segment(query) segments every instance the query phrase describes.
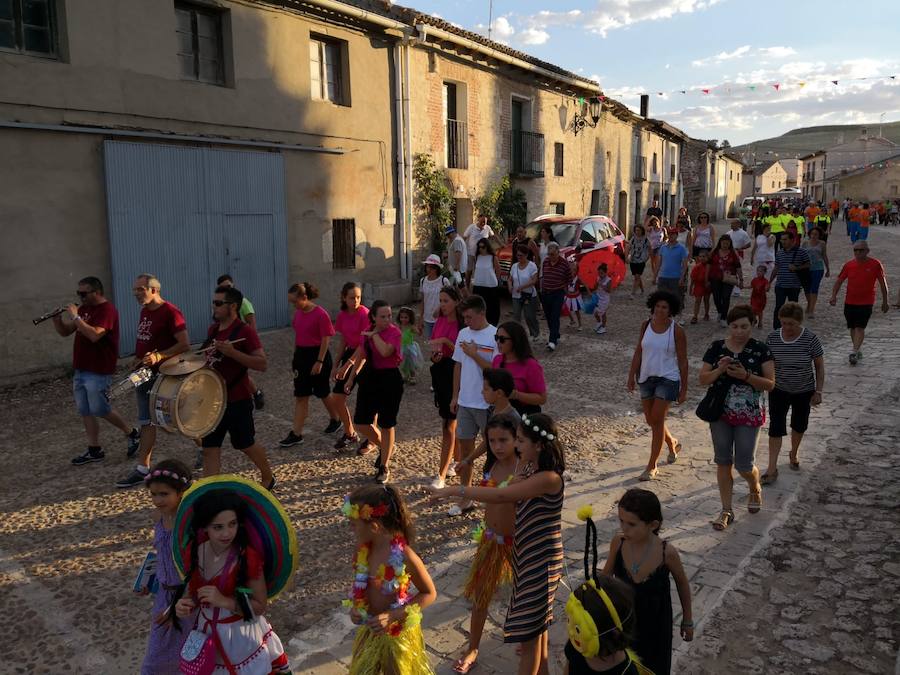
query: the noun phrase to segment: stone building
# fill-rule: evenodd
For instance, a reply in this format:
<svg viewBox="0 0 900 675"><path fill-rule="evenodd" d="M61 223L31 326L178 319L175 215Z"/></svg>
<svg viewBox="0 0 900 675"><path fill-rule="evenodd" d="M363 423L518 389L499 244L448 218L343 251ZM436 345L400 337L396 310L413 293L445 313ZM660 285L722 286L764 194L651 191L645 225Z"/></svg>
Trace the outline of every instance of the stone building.
<svg viewBox="0 0 900 675"><path fill-rule="evenodd" d="M744 167L741 161L723 149L718 149L706 141L690 139L685 149L681 164L684 185L685 203L690 214L695 218L697 213L704 211L710 214L712 220L720 220L737 215L737 210L742 193L742 178Z"/></svg>
<svg viewBox="0 0 900 675"><path fill-rule="evenodd" d="M742 193L745 196L769 195L787 187L787 173L778 160L774 160L743 171Z"/></svg>
<svg viewBox="0 0 900 675"><path fill-rule="evenodd" d="M833 198L840 200L846 197L856 201L865 202L871 202L883 200L900 200L900 154L896 154L861 168L843 173L824 181L824 190L825 198L829 201Z"/></svg>
<svg viewBox="0 0 900 675"><path fill-rule="evenodd" d="M800 171L803 177L802 188L804 198L820 202L823 198L823 182L825 178L826 152L821 150L807 155L800 158Z"/></svg>

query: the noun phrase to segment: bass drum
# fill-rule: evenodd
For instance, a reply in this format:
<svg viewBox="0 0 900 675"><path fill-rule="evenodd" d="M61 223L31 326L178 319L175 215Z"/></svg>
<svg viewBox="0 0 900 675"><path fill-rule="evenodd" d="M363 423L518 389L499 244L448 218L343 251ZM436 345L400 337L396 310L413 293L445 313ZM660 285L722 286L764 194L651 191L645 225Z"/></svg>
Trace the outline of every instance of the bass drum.
<svg viewBox="0 0 900 675"><path fill-rule="evenodd" d="M149 402L152 422L170 432L177 432L193 439L201 438L209 434L216 428L223 418L227 401L225 380L214 370L206 366L186 375L159 375L150 392Z"/></svg>

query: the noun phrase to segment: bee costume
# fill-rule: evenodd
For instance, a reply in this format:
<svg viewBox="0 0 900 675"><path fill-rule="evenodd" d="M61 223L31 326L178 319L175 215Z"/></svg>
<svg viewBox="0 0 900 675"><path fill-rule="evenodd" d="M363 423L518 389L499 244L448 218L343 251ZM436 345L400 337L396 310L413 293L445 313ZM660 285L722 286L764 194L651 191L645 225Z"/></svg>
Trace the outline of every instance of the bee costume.
<svg viewBox="0 0 900 675"><path fill-rule="evenodd" d="M608 655L610 648L619 651L614 647L608 646L605 654L601 654L601 643L603 636L616 632L620 635L611 635L610 639L621 638L627 635L634 622L633 607L629 607L627 615L622 618L611 597L597 580L597 529L591 518L592 510L589 505L578 510L578 518L587 522L584 554L585 582L570 594L565 607L568 622L567 629L569 640L565 648L571 675L598 673L632 675L653 675L652 671L643 666L635 652L630 648L625 648L626 659L609 670L599 671L592 669L586 659ZM593 611L586 609L585 604L589 605Z"/></svg>

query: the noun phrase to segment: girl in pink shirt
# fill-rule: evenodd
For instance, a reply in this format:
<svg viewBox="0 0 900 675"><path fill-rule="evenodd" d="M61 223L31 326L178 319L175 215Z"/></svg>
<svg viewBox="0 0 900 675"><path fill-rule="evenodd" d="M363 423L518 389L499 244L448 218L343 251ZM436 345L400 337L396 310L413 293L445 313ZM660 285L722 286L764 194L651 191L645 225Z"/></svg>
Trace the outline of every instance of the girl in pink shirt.
<svg viewBox="0 0 900 675"><path fill-rule="evenodd" d="M500 353L492 362L493 367L505 369L513 375L515 387L510 397L510 404L522 415L540 412L547 399L547 391L542 366L534 357L527 333L520 323L513 321L508 321L499 326L495 337Z"/></svg>
<svg viewBox="0 0 900 675"><path fill-rule="evenodd" d="M448 286L441 289L439 296L439 315L435 323L429 343L431 350L431 365L430 370L435 403L442 421L442 437L439 473L432 484L441 487L449 474L451 458L459 462L460 456L455 444L456 414L451 410L450 405L453 395L454 362L452 357L459 332L464 325L459 306L461 298L456 288Z"/></svg>
<svg viewBox="0 0 900 675"><path fill-rule="evenodd" d="M339 355L336 367L332 371L333 386L332 391L333 405L344 427L344 433L334 446L335 449L341 450L360 441L353 424L346 402L349 393L346 389L347 380L337 377L338 372L347 362L362 342L362 332L369 329L369 311L361 302L361 286L354 282L348 282L342 287L340 299L340 309L335 322L335 353ZM366 439L357 449L358 454L363 455L373 450Z"/></svg>

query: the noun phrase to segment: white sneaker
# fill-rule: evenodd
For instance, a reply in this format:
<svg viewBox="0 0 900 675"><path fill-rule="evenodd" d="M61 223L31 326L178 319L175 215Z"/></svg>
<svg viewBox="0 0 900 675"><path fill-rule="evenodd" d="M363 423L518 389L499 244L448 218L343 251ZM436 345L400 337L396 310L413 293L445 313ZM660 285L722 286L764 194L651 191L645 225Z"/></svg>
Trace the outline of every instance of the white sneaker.
<svg viewBox="0 0 900 675"><path fill-rule="evenodd" d="M741 296L741 292L740 288L736 287L734 287L732 292L732 296L735 297L739 297Z"/></svg>
<svg viewBox="0 0 900 675"><path fill-rule="evenodd" d="M458 504L454 504L450 506L447 512L449 516L458 516L462 515L462 508Z"/></svg>
<svg viewBox="0 0 900 675"><path fill-rule="evenodd" d="M457 476L457 472L455 470L455 465L451 464L446 474L447 479L448 478L452 478Z"/></svg>
<svg viewBox="0 0 900 675"><path fill-rule="evenodd" d="M552 342L548 342L547 345L547 349L550 351L555 351L556 347L556 343Z"/></svg>
<svg viewBox="0 0 900 675"><path fill-rule="evenodd" d="M441 489L445 487L445 481L438 476L430 484L430 486L435 489Z"/></svg>
<svg viewBox="0 0 900 675"><path fill-rule="evenodd" d="M596 329L596 333L601 335L606 333L607 331L606 327L605 327L601 325Z"/></svg>
<svg viewBox="0 0 900 675"><path fill-rule="evenodd" d="M728 324L727 324L726 320L722 319L720 319L719 322L719 326L724 328L727 327Z"/></svg>

